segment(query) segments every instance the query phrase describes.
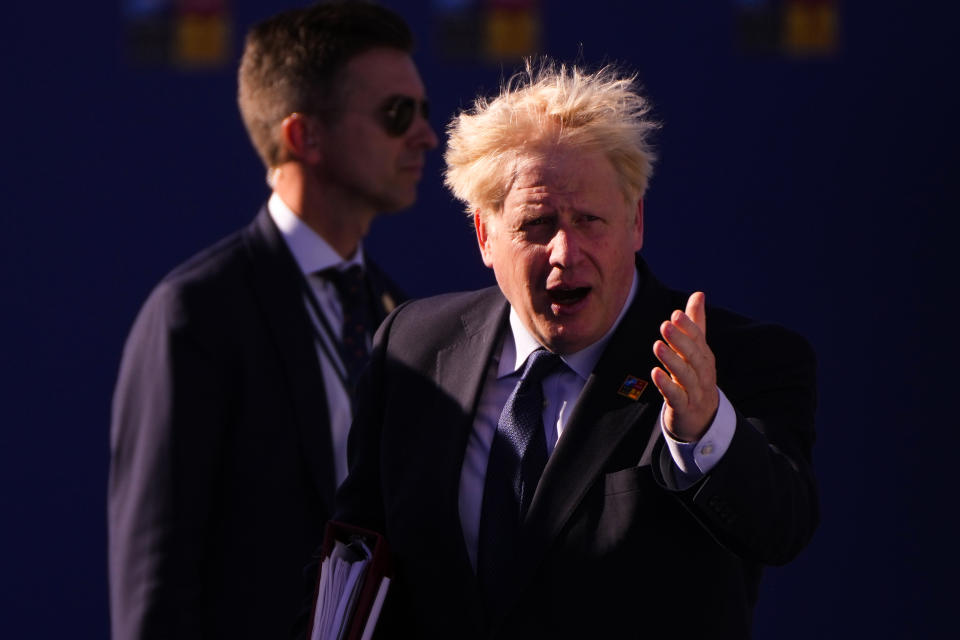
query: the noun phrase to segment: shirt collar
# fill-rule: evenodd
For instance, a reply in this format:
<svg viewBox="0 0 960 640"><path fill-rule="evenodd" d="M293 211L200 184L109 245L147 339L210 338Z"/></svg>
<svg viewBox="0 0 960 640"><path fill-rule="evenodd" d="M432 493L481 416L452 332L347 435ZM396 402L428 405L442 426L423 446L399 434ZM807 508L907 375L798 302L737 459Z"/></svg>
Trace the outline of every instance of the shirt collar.
<svg viewBox="0 0 960 640"><path fill-rule="evenodd" d="M344 261L325 239L312 229L284 203L278 194L274 192L267 203L269 213L279 230L303 274L311 274L331 267L335 267L342 270L354 265L364 266L363 245L359 245L353 257Z"/></svg>
<svg viewBox="0 0 960 640"><path fill-rule="evenodd" d="M497 379L514 374L520 370L531 353L542 346L530 333L523 324L514 308L511 306L509 317L511 331L505 336L497 372ZM630 290L622 308L611 328L598 341L575 353L562 355L560 359L583 380L587 380L600 358L614 332L619 325L633 301L638 287L636 270L634 269Z"/></svg>

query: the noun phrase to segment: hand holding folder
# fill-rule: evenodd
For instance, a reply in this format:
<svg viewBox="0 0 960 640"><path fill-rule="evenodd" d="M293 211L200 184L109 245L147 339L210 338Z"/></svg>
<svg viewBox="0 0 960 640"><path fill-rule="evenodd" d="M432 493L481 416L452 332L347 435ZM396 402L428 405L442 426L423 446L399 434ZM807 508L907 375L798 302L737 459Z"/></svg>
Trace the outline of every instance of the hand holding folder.
<svg viewBox="0 0 960 640"><path fill-rule="evenodd" d="M343 523L330 521L326 529L310 627L310 640L367 640L371 638L382 608L390 582L389 554L384 539L380 534Z"/></svg>

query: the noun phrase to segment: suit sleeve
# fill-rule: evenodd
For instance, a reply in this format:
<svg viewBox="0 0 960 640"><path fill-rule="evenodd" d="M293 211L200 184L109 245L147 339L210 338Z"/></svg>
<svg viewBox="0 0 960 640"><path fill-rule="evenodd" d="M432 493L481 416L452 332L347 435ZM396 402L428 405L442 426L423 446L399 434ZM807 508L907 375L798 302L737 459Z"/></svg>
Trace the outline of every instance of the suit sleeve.
<svg viewBox="0 0 960 640"><path fill-rule="evenodd" d="M213 497L220 474L222 444L229 405L227 398L228 364L216 356L217 327L201 313L190 309L182 293L162 284L146 302L126 343L113 402L108 514L111 621L114 639L201 638L204 624L199 613L204 594L204 548L211 535L209 527Z"/></svg>
<svg viewBox="0 0 960 640"><path fill-rule="evenodd" d="M707 475L689 489L679 490L669 469L672 460L666 446L658 444L653 471L658 483L671 490L717 541L739 556L762 564L783 564L794 558L809 541L819 522L818 496L812 465L812 453L816 399L815 358L812 350L803 338L779 328L767 326L751 332L748 340L737 340L717 351L718 384L730 400L736 413L736 429L731 443L723 457Z"/></svg>

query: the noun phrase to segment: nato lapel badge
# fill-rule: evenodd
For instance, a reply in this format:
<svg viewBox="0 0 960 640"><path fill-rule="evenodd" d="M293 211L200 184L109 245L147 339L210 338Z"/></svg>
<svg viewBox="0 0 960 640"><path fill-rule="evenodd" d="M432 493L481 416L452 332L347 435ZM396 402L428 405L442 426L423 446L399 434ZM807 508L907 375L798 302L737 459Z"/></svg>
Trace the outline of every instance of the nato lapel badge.
<svg viewBox="0 0 960 640"><path fill-rule="evenodd" d="M627 376L625 380L617 392L621 395L629 398L637 401L647 386L647 382L635 376Z"/></svg>

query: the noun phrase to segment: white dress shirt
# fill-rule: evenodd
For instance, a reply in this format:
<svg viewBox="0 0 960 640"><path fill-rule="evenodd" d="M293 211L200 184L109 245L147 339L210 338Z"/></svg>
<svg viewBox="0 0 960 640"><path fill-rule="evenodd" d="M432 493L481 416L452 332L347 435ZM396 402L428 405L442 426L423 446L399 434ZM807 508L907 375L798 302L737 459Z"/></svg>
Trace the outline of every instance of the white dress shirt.
<svg viewBox="0 0 960 640"><path fill-rule="evenodd" d="M352 258L345 260L319 235L308 226L274 193L268 201L269 212L312 290L329 327L339 335L342 324L342 306L334 285L327 279L316 275L319 271L332 267L343 270L355 265L364 266L363 250L360 245ZM319 322L305 294L303 301L312 322L318 329L317 334L325 340L326 350L316 343L317 354L322 373L328 408L334 460L334 474L338 487L347 475L346 442L352 419L351 400L348 392L340 381L345 375L345 369L338 356L337 345L332 342L326 332L319 329Z"/></svg>
<svg viewBox="0 0 960 640"><path fill-rule="evenodd" d="M542 346L526 329L515 310L511 308L509 317L510 331L506 332L500 350L496 352L488 369L471 432L469 436L461 473L459 493L459 511L464 538L471 563L476 566L483 493L490 450L503 407L517 383L528 356ZM544 377L542 384L544 397L543 419L548 457L553 451L575 406L581 392L614 332L634 300L638 285L635 271L633 281L625 303L612 327L600 340L578 352L560 356L567 366ZM657 435L664 434L676 465L675 478L682 488L692 485L713 467L729 446L735 426L735 414L724 394L720 391L720 407L713 423L698 443L680 443L668 435L663 424L663 412L660 418L660 429L650 441L639 464L650 464L650 454Z"/></svg>

